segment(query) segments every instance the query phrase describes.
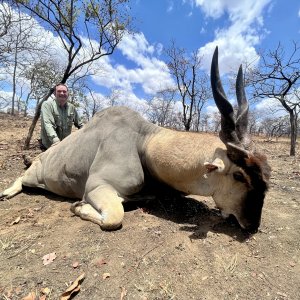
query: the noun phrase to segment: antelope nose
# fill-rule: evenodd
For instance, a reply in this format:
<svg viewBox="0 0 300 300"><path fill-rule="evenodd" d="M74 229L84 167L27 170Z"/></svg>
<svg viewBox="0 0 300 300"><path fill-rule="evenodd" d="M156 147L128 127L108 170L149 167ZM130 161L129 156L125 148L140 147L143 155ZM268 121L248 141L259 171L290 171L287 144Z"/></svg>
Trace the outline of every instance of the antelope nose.
<svg viewBox="0 0 300 300"><path fill-rule="evenodd" d="M252 225L248 225L250 226L245 227L245 229L244 229L247 233L254 234L258 232L258 226Z"/></svg>

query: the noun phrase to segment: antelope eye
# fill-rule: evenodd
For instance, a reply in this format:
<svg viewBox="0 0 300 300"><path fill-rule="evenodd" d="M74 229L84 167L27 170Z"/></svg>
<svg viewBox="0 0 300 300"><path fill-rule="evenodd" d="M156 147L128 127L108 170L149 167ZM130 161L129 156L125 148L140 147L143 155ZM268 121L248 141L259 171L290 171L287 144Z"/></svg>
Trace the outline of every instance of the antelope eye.
<svg viewBox="0 0 300 300"><path fill-rule="evenodd" d="M234 179L241 182L245 182L246 180L244 176L241 172L234 172L233 175Z"/></svg>

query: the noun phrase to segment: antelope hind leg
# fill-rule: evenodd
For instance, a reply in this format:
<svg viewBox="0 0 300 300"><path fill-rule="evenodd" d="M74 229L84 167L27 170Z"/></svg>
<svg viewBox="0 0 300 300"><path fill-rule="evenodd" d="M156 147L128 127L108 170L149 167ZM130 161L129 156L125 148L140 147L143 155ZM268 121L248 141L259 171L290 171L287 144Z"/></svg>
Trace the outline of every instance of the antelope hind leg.
<svg viewBox="0 0 300 300"><path fill-rule="evenodd" d="M116 192L112 187L108 186L102 187L97 188L86 194L83 201L78 202L74 203L71 207L71 211L82 219L87 220L100 225L101 229L106 230L113 230L117 229L121 226L124 215L124 209L122 204L123 198L119 197Z"/></svg>
<svg viewBox="0 0 300 300"><path fill-rule="evenodd" d="M8 199L13 197L22 191L22 181L24 176L20 176L22 177L17 178L13 184L8 188L6 189L1 193L0 194L0 199L3 198L4 198Z"/></svg>

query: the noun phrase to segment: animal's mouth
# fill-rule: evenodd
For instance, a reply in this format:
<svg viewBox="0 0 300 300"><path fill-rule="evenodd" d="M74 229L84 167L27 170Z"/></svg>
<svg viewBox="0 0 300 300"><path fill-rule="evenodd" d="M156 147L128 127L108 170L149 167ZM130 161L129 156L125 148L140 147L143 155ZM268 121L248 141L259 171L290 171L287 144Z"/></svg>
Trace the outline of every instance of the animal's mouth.
<svg viewBox="0 0 300 300"><path fill-rule="evenodd" d="M225 219L229 218L230 214L227 213L221 210L221 214L224 219Z"/></svg>
<svg viewBox="0 0 300 300"><path fill-rule="evenodd" d="M258 230L259 226L254 225L250 224L245 224L245 222L243 222L237 217L233 214L229 214L223 211L221 211L221 213L222 217L226 219L230 223L240 227L242 230L244 232L248 234L253 234L258 232Z"/></svg>
<svg viewBox="0 0 300 300"><path fill-rule="evenodd" d="M254 225L250 223L244 224L246 223L239 221L235 216L235 218L242 229L243 231L244 232L248 234L254 234L258 232L259 225Z"/></svg>

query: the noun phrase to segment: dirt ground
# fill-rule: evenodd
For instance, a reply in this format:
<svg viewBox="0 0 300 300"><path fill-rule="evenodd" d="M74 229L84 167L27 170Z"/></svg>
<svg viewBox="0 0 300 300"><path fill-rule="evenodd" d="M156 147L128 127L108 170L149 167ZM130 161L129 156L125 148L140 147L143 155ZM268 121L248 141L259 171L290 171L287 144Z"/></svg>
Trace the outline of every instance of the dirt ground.
<svg viewBox="0 0 300 300"><path fill-rule="evenodd" d="M179 199L174 195L158 195L154 201L142 201L125 207L126 211L123 226L119 231L104 232L95 224L81 220L70 212L70 200L39 190L28 190L9 200L0 201L0 299L35 299L58 299L80 275L85 274L85 279L80 281L80 289L73 299L85 300L118 299L122 300L137 299L145 300L160 299L273 299L300 299L300 157L293 158L288 156L289 148L287 141L271 142L260 140L256 144L268 155L272 170L270 190L266 197L261 228L257 234L249 236L242 232L237 225L221 218L211 199L202 198L200 202L191 198ZM29 119L0 114L0 191L4 189L17 177L25 171L22 158L22 145L30 123ZM31 148L27 153L33 156L40 152L37 146L38 127Z"/></svg>

